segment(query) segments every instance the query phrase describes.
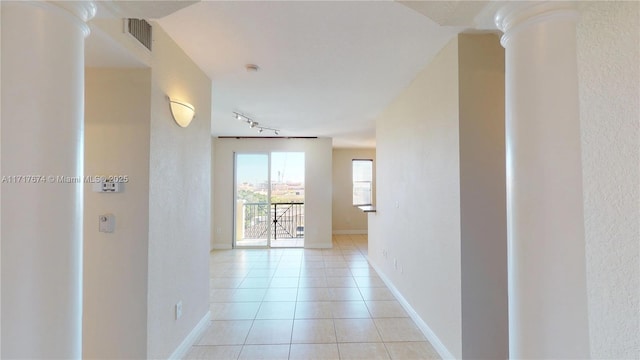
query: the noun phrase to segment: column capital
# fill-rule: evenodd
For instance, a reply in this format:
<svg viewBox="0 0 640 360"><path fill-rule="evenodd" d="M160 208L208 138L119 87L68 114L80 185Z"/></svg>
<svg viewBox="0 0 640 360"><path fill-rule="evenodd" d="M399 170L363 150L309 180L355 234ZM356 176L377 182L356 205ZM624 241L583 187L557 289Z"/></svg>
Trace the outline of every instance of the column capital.
<svg viewBox="0 0 640 360"><path fill-rule="evenodd" d="M90 33L90 29L86 22L90 20L95 16L97 11L97 7L94 1L51 1L51 3L57 7L65 10L74 17L74 20L81 29L86 38Z"/></svg>
<svg viewBox="0 0 640 360"><path fill-rule="evenodd" d="M551 1L523 2L518 1L503 3L496 12L494 16L496 27L504 33L501 39L501 44L506 47L511 37L515 34L525 29L531 25L541 22L560 18L575 21L580 17L576 7L573 3L564 1L555 2Z"/></svg>
<svg viewBox="0 0 640 360"><path fill-rule="evenodd" d="M66 10L83 22L86 22L90 20L96 15L97 7L94 1L51 1L53 4Z"/></svg>

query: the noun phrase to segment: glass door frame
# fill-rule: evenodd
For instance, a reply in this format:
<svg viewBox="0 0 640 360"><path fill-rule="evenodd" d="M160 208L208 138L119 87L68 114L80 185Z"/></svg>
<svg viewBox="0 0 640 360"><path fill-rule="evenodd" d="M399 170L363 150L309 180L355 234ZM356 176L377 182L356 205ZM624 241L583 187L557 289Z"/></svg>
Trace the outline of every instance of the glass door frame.
<svg viewBox="0 0 640 360"><path fill-rule="evenodd" d="M233 173L233 229L232 248L237 249L235 248L249 249L253 248L260 249L267 249L271 247L272 220L271 207L271 151L248 151L246 152L234 152ZM237 214L238 192L237 174L238 158L239 155L266 155L267 159L267 224L268 224L266 244L263 246L237 246L237 239Z"/></svg>

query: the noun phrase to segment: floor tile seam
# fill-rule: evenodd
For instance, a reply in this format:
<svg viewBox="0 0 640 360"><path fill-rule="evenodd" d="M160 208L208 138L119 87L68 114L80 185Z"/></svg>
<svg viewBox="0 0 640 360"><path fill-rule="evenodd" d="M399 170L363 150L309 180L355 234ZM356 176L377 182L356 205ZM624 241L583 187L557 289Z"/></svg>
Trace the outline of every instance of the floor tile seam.
<svg viewBox="0 0 640 360"><path fill-rule="evenodd" d="M389 359L393 359L392 358L391 354L385 342L383 342L383 346L386 352Z"/></svg>
<svg viewBox="0 0 640 360"><path fill-rule="evenodd" d="M332 312L332 321L334 332L334 337L336 340L336 345L337 343L338 345L338 340L336 324L334 315L333 314L333 309ZM337 345L336 346L339 348L339 346Z"/></svg>
<svg viewBox="0 0 640 360"><path fill-rule="evenodd" d="M291 358L291 349L293 342L293 336L295 323L295 319L293 319L291 323L291 331L289 345L288 359ZM295 310L297 306L297 301L296 304L294 307L294 318L295 316Z"/></svg>
<svg viewBox="0 0 640 360"><path fill-rule="evenodd" d="M379 327L375 320L377 319L373 318L372 317L372 321L380 339L381 339L382 343L385 340ZM385 350L386 350L389 357L390 358L391 358L390 354L389 354L385 344Z"/></svg>
<svg viewBox="0 0 640 360"><path fill-rule="evenodd" d="M360 340L358 341L338 341L337 344L355 344L359 343L368 344L383 344L385 343L381 340L382 341L374 341Z"/></svg>
<svg viewBox="0 0 640 360"><path fill-rule="evenodd" d="M246 343L255 323L255 315L254 318L248 332L246 333L244 341L242 345L244 346Z"/></svg>
<svg viewBox="0 0 640 360"><path fill-rule="evenodd" d="M291 345L307 345L328 344L352 344L356 343L375 344L382 344L385 342L381 341L338 341L334 342L297 342L289 344ZM400 342L395 342L397 343L410 342L420 342L418 341L404 341ZM216 346L239 346L237 345L213 345ZM247 344L250 345L272 345L270 344ZM272 344L275 345L283 345L281 344Z"/></svg>
<svg viewBox="0 0 640 360"><path fill-rule="evenodd" d="M341 356L340 348L339 344L336 344L336 345L338 349L338 359L342 359L342 354ZM337 337L336 338L337 340Z"/></svg>
<svg viewBox="0 0 640 360"><path fill-rule="evenodd" d="M426 339L420 340L409 340L391 341L382 341L385 343L395 344L408 343L425 343L432 346L428 339L424 338Z"/></svg>

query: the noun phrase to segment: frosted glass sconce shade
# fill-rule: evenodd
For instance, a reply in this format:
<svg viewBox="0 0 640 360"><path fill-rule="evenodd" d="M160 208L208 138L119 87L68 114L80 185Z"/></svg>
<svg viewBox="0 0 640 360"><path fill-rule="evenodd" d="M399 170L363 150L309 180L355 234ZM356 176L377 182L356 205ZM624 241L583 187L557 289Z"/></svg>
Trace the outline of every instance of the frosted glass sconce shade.
<svg viewBox="0 0 640 360"><path fill-rule="evenodd" d="M193 119L195 115L195 108L191 104L181 101L176 100L169 98L170 107L171 113L176 123L181 127L187 127Z"/></svg>

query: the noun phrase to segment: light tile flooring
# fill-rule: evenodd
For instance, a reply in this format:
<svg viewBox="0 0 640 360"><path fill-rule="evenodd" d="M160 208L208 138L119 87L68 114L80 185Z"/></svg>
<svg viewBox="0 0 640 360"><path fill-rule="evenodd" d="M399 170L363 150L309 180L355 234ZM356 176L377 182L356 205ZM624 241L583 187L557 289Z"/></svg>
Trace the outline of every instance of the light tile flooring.
<svg viewBox="0 0 640 360"><path fill-rule="evenodd" d="M297 247L299 248L304 247L304 238L286 238L282 239L271 239L271 248L293 248ZM266 247L267 239L243 239L237 241L237 247Z"/></svg>
<svg viewBox="0 0 640 360"><path fill-rule="evenodd" d="M401 359L439 359L438 355L366 260L367 240L365 235L334 235L333 249L248 249L211 252L211 305L212 321L210 326L187 354L186 359Z"/></svg>

